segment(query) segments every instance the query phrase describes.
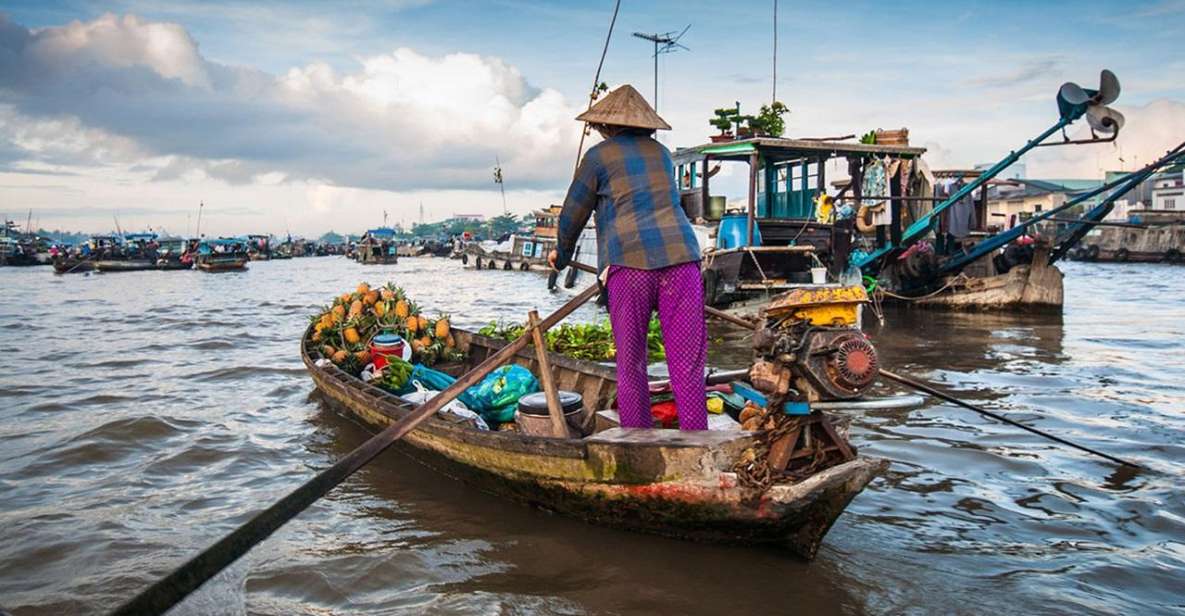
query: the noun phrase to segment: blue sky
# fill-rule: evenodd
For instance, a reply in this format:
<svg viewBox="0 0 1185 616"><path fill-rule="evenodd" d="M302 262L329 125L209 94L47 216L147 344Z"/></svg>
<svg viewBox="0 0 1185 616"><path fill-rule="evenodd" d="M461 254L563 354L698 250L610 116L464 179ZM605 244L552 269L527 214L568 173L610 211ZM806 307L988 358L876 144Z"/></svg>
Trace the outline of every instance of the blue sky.
<svg viewBox="0 0 1185 616"><path fill-rule="evenodd" d="M226 205L228 233L274 220L279 210L305 233L337 221L363 226L384 208L405 219L422 200L430 215L501 209L487 177L493 156L503 159L514 210L524 212L560 196L578 128L563 117L579 108L592 78L613 2L452 2L420 0L365 2L196 2L188 0L127 0L112 2L7 2L1 9L13 27L34 33L66 28L76 19L90 42L68 54L33 50L0 63L0 104L9 108L0 121L0 186L6 205L44 209L43 224L55 218L80 228L105 224L107 208L138 208L177 225L183 206L197 194L239 203ZM834 135L909 126L915 144L927 146L932 166L962 166L996 159L1055 120L1054 93L1063 80L1093 83L1102 67L1116 71L1125 89L1118 105L1130 122L1118 145L1047 149L1029 161L1030 176L1086 177L1152 157L1185 136L1184 1L867 3L783 2L779 4L778 97L791 107L787 133L794 136ZM683 41L691 50L661 57L660 112L676 129L662 139L671 146L706 141L710 111L737 100L749 110L770 99L772 2L624 2L601 78L611 84L632 83L649 98L653 71L649 45L629 33L690 29ZM90 27L110 12L117 20L109 37ZM316 90L292 100L292 87ZM142 41L135 49L120 43L121 37Z"/></svg>

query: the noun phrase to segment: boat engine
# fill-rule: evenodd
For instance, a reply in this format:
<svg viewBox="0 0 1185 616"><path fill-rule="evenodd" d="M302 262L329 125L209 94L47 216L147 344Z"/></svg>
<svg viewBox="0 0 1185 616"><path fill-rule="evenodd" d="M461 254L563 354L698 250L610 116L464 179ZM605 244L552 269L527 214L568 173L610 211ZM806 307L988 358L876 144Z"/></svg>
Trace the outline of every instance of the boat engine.
<svg viewBox="0 0 1185 616"><path fill-rule="evenodd" d="M754 336L755 363L750 371L750 382L773 401L806 402L853 399L860 396L872 386L878 373L878 359L875 349L860 328L860 311L869 298L861 286L845 287L821 287L796 289L775 297L763 311L761 324Z"/></svg>

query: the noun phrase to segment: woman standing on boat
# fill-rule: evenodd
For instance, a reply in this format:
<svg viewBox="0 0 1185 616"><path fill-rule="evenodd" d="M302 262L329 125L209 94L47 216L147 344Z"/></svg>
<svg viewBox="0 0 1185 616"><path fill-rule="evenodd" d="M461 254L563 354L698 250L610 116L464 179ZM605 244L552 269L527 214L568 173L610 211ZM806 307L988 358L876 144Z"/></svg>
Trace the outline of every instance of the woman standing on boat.
<svg viewBox="0 0 1185 616"><path fill-rule="evenodd" d="M624 84L577 118L598 130L605 139L586 153L569 188L560 217L556 249L549 254L549 262L557 271L569 265L577 240L595 210L599 266L605 277L610 316L617 351L618 407L622 427L652 428L647 370L648 359L647 336L651 314L657 308L681 430L703 430L707 428L704 376L706 342L699 246L680 203L670 152L652 137L657 129L671 129L632 87Z"/></svg>

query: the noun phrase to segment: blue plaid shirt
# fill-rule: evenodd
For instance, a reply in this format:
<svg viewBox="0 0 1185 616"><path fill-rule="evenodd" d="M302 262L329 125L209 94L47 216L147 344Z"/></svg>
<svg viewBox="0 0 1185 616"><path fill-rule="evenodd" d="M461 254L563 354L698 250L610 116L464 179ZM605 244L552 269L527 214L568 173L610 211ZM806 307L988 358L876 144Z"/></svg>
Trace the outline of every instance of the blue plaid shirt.
<svg viewBox="0 0 1185 616"><path fill-rule="evenodd" d="M578 238L594 210L597 235L599 270L611 265L651 270L699 260L700 252L697 239L681 206L670 154L666 148L651 137L625 134L608 139L591 148L583 158L565 199L559 221L556 266L562 269L570 262Z"/></svg>

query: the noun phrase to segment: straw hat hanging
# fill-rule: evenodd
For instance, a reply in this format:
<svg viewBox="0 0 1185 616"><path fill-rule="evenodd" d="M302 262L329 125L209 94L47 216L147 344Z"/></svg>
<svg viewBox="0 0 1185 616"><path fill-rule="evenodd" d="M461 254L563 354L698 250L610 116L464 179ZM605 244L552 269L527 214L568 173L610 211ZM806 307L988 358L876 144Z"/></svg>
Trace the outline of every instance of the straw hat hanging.
<svg viewBox="0 0 1185 616"><path fill-rule="evenodd" d="M611 92L585 112L575 118L588 123L621 126L658 130L671 130L670 125L665 122L633 87L627 84L620 87Z"/></svg>

